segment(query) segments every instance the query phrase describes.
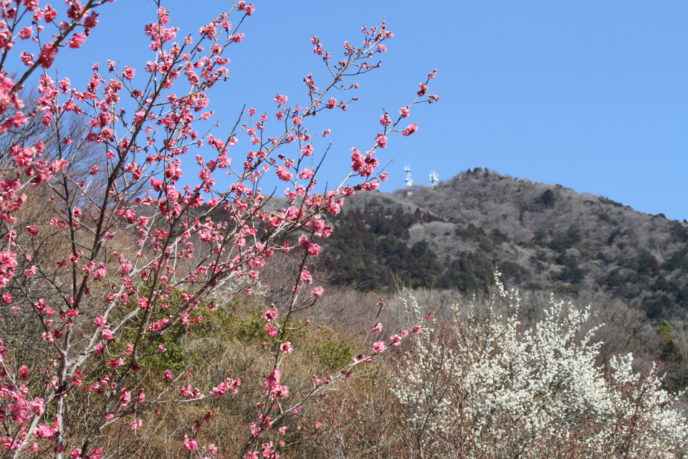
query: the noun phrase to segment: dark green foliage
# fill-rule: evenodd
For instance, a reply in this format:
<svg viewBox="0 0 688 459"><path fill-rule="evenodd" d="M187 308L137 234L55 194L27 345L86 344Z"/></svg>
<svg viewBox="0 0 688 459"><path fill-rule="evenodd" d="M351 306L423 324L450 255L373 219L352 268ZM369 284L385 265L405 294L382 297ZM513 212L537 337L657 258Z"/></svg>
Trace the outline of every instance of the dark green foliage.
<svg viewBox="0 0 688 459"><path fill-rule="evenodd" d="M229 304L214 310L210 310L206 307L201 307L193 313L194 317L203 317L202 323L191 324L187 331L185 326L179 323L170 329L151 345L140 363L146 368L150 368L159 373L164 370L169 369L176 373L189 368L194 368L199 362L199 356L185 344L189 341L204 338L218 339L224 342L235 340L247 343L253 343L258 347L265 337L264 326L265 322L258 311L248 311L239 313L235 305ZM158 344L162 345L168 350L163 353L158 352ZM294 331L289 331L289 338L293 340L298 333Z"/></svg>
<svg viewBox="0 0 688 459"><path fill-rule="evenodd" d="M639 275L654 275L657 271L659 267L659 264L657 260L651 253L646 250L641 250L640 254L634 259L634 266Z"/></svg>
<svg viewBox="0 0 688 459"><path fill-rule="evenodd" d="M505 243L509 241L508 236L499 230L500 229L495 228L490 232L490 236L492 240L493 244L497 245L503 243Z"/></svg>
<svg viewBox="0 0 688 459"><path fill-rule="evenodd" d="M611 205L615 207L624 207L624 205L618 202L612 200L608 198L601 196L600 195L599 200L600 202L604 204Z"/></svg>
<svg viewBox="0 0 688 459"><path fill-rule="evenodd" d="M611 246L617 238L618 237L624 236L625 232L623 229L619 228L614 228L610 233L607 239L606 243Z"/></svg>
<svg viewBox="0 0 688 459"><path fill-rule="evenodd" d="M670 231L672 236L677 240L681 242L688 242L688 228L684 225L677 221L671 222Z"/></svg>
<svg viewBox="0 0 688 459"><path fill-rule="evenodd" d="M207 338L226 343L235 341L252 344L259 348L265 339L264 321L261 311L250 309L237 302L229 302L210 310L206 303L189 312L191 323L187 326L179 322L167 329L154 339L144 340L139 363L143 368L153 370L154 375L168 369L176 373L188 369L195 369L204 365L202 356L187 344L190 342ZM303 341L309 331L304 324L297 321L286 331L285 340L297 343ZM181 292L176 290L166 299L171 309L176 309L175 303L181 302ZM167 317L167 313L154 307L155 312L151 315L151 322ZM137 329L135 325L124 330L123 334L134 337ZM160 344L165 348L165 352L159 352Z"/></svg>
<svg viewBox="0 0 688 459"><path fill-rule="evenodd" d="M611 224L613 223L613 219L605 212L600 212L596 214L600 220L605 223Z"/></svg>
<svg viewBox="0 0 688 459"><path fill-rule="evenodd" d="M550 208L554 206L555 200L555 196L551 189L548 189L541 195L540 200L542 203L546 208Z"/></svg>
<svg viewBox="0 0 688 459"><path fill-rule="evenodd" d="M581 233L579 229L575 226L571 226L565 233L561 233L553 236L548 246L553 250L557 252L562 253L579 243L581 240Z"/></svg>
<svg viewBox="0 0 688 459"><path fill-rule="evenodd" d="M529 271L517 263L509 261L503 261L498 264L499 271L502 275L503 279L510 281L511 284L519 285L523 284L524 281L528 279L530 274Z"/></svg>
<svg viewBox="0 0 688 459"><path fill-rule="evenodd" d="M440 273L441 269L435 254L429 247L428 242L421 241L414 244L411 248L410 253L411 257L407 262L406 266L408 270L409 278L412 287L419 287L432 286L435 280Z"/></svg>
<svg viewBox="0 0 688 459"><path fill-rule="evenodd" d="M482 292L492 281L492 269L499 268L510 286L521 287L537 284L541 289L575 294L584 289L618 298L629 304L643 308L649 317L670 318L688 308L688 224L639 213L607 198L580 194L560 186L545 185L503 176L477 167L435 188L416 187L411 195L401 192L393 194L371 193L334 220L338 228L332 239L323 242L326 263L336 284L349 284L363 290L384 290L401 286L457 288L465 292Z"/></svg>
<svg viewBox="0 0 688 459"><path fill-rule="evenodd" d="M337 339L329 334L319 343L317 353L321 365L331 371L343 368L346 364L350 363L352 356L356 355L356 349L352 344L342 340Z"/></svg>
<svg viewBox="0 0 688 459"><path fill-rule="evenodd" d="M535 231L531 242L537 246L544 245L547 238L547 234L544 230L540 229L539 229Z"/></svg>
<svg viewBox="0 0 688 459"><path fill-rule="evenodd" d="M493 283L495 265L489 259L474 252L461 252L456 259L452 260L443 275L438 280L436 285L440 288L455 288L462 292L485 292Z"/></svg>
<svg viewBox="0 0 688 459"><path fill-rule="evenodd" d="M471 223L463 227L457 225L455 232L456 236L465 239L469 239L476 240L479 242L483 242L489 243L489 240L483 228L474 226L475 225Z"/></svg>
<svg viewBox="0 0 688 459"><path fill-rule="evenodd" d="M580 284L585 277L585 272L579 267L578 263L575 258L569 257L562 263L564 265L563 269L553 276L554 280L560 281L568 283L572 285L576 285Z"/></svg>
<svg viewBox="0 0 688 459"><path fill-rule="evenodd" d="M686 364L686 349L682 349L675 339L673 328L671 324L668 320L661 320L656 330L660 338L660 346L658 356L663 368L665 377L664 384L673 391L684 390L688 387L688 367Z"/></svg>
<svg viewBox="0 0 688 459"><path fill-rule="evenodd" d="M659 356L663 362L675 362L680 363L683 361L683 357L677 344L676 344L672 335L672 327L669 321L665 320L661 320L659 326L657 327L657 331L661 338L662 342Z"/></svg>
<svg viewBox="0 0 688 459"><path fill-rule="evenodd" d="M405 213L400 209L388 210L376 206L372 206L362 211L356 210L341 214L336 220L338 231L330 238L325 241L324 263L332 277L331 282L336 285L348 284L362 290L387 290L396 286L431 287L441 271L437 256L423 240L409 247L408 241L409 235L408 230L413 223L433 221L430 215L417 212L413 214Z"/></svg>
<svg viewBox="0 0 688 459"><path fill-rule="evenodd" d="M675 252L661 265L661 269L670 272L679 269L681 269L684 273L688 267L688 260L685 255L688 255L688 247L683 247Z"/></svg>
<svg viewBox="0 0 688 459"><path fill-rule="evenodd" d="M667 314L671 309L673 305L671 298L664 294L656 294L644 299L642 305L648 317L652 319L663 317L666 317Z"/></svg>

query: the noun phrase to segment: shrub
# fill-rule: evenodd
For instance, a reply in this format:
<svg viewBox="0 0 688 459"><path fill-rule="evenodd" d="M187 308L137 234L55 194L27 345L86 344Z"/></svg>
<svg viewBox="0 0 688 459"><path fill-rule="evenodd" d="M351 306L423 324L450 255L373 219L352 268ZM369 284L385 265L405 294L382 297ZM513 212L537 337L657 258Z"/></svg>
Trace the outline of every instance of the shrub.
<svg viewBox="0 0 688 459"><path fill-rule="evenodd" d="M486 311L454 306L452 318L446 323L437 322L433 331L414 342L413 352L406 353L399 370L394 393L405 409L407 424L412 431L418 457L452 456L465 457L500 457L515 455L529 457L679 457L688 447L688 426L676 398L665 391L655 366L643 376L632 369L632 355L614 356L606 367L597 362L601 343L593 338L597 328L588 326L589 312L553 299L543 318L530 327L523 327L518 318L520 303L518 294L501 289Z"/></svg>

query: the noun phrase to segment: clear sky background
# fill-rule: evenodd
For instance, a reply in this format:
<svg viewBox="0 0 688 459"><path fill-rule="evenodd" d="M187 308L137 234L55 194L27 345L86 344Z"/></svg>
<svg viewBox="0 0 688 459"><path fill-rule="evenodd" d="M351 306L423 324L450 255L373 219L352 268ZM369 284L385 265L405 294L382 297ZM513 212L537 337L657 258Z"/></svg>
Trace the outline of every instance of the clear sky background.
<svg viewBox="0 0 688 459"><path fill-rule="evenodd" d="M644 212L666 214L669 218L688 219L688 4L685 0L549 1L460 1L350 0L346 2L256 0L257 11L245 26L246 41L230 53L232 82L211 95L222 119L229 125L244 104L271 111L275 93L287 94L291 101L304 100L303 75L323 70L309 43L312 34L318 35L327 47L340 51L343 40L358 40L360 27L385 19L395 35L381 70L361 79L360 101L343 116L335 114L326 125L332 127L334 146L324 177L333 184L348 166L351 146L368 147L380 127L377 121L382 107L394 112L412 98L418 84L433 67L440 71L432 90L441 96L440 104L419 107L412 113L420 128L411 138L394 138L380 159L389 162L390 179L383 189L389 191L404 186L404 165L411 165L416 184L428 184L428 174L434 170L445 180L468 168L483 167L520 178L570 187L578 191L603 195ZM71 78L97 61L109 57L141 69L149 56L142 25L153 18L154 4L148 0L118 0L101 11L101 24L80 52L65 50L61 56ZM172 11L172 21L185 31L195 31L230 2L214 0L169 0L162 2Z"/></svg>

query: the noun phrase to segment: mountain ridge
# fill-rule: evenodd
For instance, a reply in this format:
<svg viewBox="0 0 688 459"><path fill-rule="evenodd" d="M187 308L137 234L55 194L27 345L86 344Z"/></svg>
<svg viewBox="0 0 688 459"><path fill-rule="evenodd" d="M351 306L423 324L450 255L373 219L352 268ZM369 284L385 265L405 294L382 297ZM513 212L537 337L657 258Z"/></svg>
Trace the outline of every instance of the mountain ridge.
<svg viewBox="0 0 688 459"><path fill-rule="evenodd" d="M461 173L455 177L431 187L415 186L389 193L376 192L360 193L348 202L341 215L333 219L338 228L331 240L326 241L326 262L335 283L350 284L362 289L388 288L390 281L428 287L455 288L467 292L484 290L489 287L494 269L500 269L509 284L522 288L552 291L574 295L581 290L603 293L642 307L651 318L667 317L688 312L688 225L683 222L641 212L602 196L579 192L559 185L550 185L512 177L477 167Z"/></svg>

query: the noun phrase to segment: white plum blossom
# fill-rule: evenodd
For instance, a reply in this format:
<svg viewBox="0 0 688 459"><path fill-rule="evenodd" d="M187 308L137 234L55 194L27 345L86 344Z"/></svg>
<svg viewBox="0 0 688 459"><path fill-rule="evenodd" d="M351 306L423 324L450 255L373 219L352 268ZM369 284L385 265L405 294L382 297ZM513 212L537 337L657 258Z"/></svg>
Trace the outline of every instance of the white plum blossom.
<svg viewBox="0 0 688 459"><path fill-rule="evenodd" d="M688 451L688 424L678 405L678 398L665 391L655 368L644 376L632 369L633 357L629 355L614 357L606 367L598 362L601 343L593 338L598 327L589 327L590 312L553 299L540 321L527 328L519 321L519 298L516 292L506 292L498 282L499 290L487 311L479 312L476 307L461 308L454 306L448 320L440 320L415 341L415 348L401 364L394 394L405 410L407 423L413 429L419 457L501 457L505 456L546 457L681 457L682 451Z"/></svg>

